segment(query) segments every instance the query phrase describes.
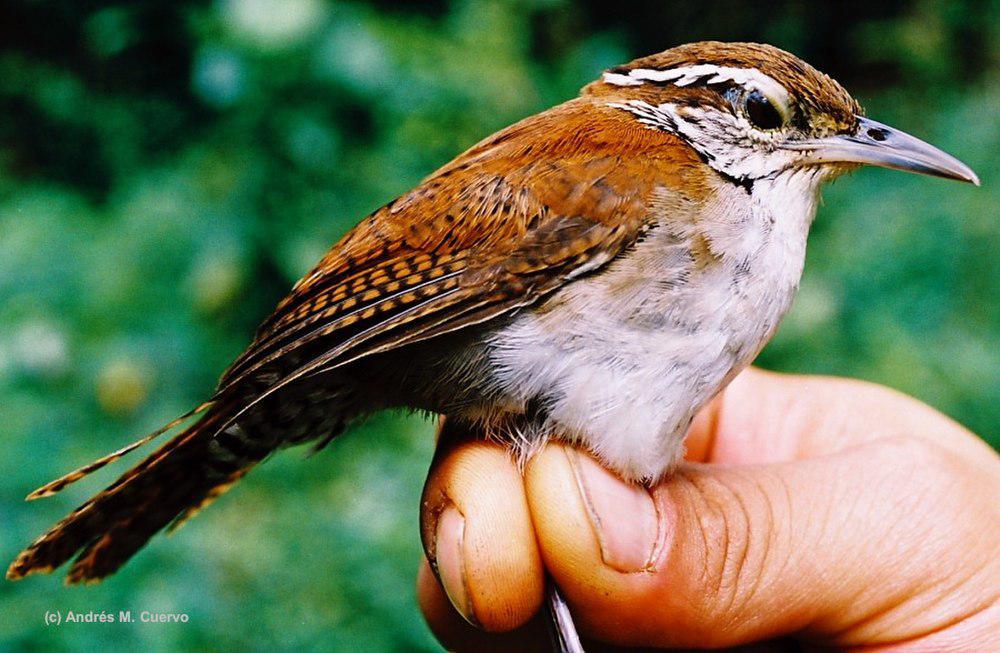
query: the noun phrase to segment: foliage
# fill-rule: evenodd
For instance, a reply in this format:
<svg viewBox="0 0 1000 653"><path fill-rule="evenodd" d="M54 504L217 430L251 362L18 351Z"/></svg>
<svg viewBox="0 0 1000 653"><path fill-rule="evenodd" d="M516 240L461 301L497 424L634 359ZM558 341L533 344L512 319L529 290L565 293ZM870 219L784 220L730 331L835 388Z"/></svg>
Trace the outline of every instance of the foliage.
<svg viewBox="0 0 1000 653"><path fill-rule="evenodd" d="M996 216L999 91L997 2L865 3L838 13L844 3L598 3L564 0L336 3L317 0L178 0L170 3L63 0L5 3L0 9L0 407L6 452L0 461L0 551L7 560L35 534L120 470L109 471L60 497L28 506L19 499L35 486L167 420L202 398L260 320L293 282L353 223L480 138L519 118L569 97L603 68L673 44L705 37L764 40L790 48L846 83L877 117L961 155L985 180L982 189L884 171L865 170L831 187L814 229L803 287L794 309L760 362L773 369L848 375L884 383L918 396L999 444ZM416 520L422 476L432 453L431 424L411 416L378 416L306 463L295 451L278 456L173 539L158 538L120 574L97 588L67 589L50 577L0 585L0 649L198 650L203 649L434 650L415 605L412 576L420 554ZM42 625L45 610L187 612L190 624Z"/></svg>

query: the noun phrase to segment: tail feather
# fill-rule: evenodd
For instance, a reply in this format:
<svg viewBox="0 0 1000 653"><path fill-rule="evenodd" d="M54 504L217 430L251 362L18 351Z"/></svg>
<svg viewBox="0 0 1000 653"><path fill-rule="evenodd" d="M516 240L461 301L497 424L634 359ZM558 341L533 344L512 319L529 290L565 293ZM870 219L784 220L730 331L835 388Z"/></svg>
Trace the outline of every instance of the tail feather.
<svg viewBox="0 0 1000 653"><path fill-rule="evenodd" d="M50 572L80 552L69 573L68 583L96 582L117 570L156 533L172 523L178 525L231 486L271 450L265 446L242 451L224 448L227 439L215 437L219 425L226 422L231 411L213 409L202 418L124 474L116 481L72 512L22 552L8 568L7 579L18 579L30 574Z"/></svg>
<svg viewBox="0 0 1000 653"><path fill-rule="evenodd" d="M109 464L118 460L134 450L139 448L191 417L200 413L212 405L212 402L206 402L171 421L167 424L130 444L125 446L86 465L64 475L46 484L30 493L25 499L29 501L53 495L61 491L70 485Z"/></svg>
<svg viewBox="0 0 1000 653"><path fill-rule="evenodd" d="M196 504L185 509L178 515L166 526L167 534L171 535L202 510L212 503L220 496L230 489L237 482L255 465L251 464L241 470L234 472L228 480L214 487Z"/></svg>
<svg viewBox="0 0 1000 653"><path fill-rule="evenodd" d="M84 547L70 569L66 581L71 584L96 582L116 571L124 564L158 532L186 513L194 505L203 505L206 499L217 487L230 488L233 482L224 481L215 487L207 483L198 483L165 491L159 485L159 491L151 492L144 501L130 508L129 512L114 521L104 534Z"/></svg>

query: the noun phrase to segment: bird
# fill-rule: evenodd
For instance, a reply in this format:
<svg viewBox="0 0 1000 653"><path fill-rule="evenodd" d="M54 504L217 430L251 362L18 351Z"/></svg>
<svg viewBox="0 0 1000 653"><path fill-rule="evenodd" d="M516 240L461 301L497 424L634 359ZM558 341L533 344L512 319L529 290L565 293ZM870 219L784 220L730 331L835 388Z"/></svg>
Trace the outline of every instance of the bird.
<svg viewBox="0 0 1000 653"><path fill-rule="evenodd" d="M549 440L581 446L624 480L649 484L667 475L684 455L683 438L695 414L757 356L790 306L803 272L807 240L822 184L866 164L980 184L974 172L960 161L915 137L866 117L860 104L836 81L788 52L763 43L688 43L607 70L570 100L495 132L431 174L420 185L371 213L332 247L258 328L250 345L222 375L215 392L195 409L153 433L34 491L28 499L48 496L183 423L179 433L29 545L8 567L9 580L52 570L74 558L66 579L71 583L96 582L117 570L159 531L178 527L276 451L308 442L317 451L359 419L377 410L402 407L447 416L447 424L504 442L521 462Z"/></svg>

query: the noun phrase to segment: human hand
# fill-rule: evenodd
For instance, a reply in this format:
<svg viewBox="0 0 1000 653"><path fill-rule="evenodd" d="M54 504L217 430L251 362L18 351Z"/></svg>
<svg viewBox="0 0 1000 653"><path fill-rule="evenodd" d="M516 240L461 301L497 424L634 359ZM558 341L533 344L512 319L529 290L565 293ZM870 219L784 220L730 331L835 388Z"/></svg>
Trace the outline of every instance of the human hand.
<svg viewBox="0 0 1000 653"><path fill-rule="evenodd" d="M996 452L959 425L918 401L882 387L844 379L791 376L748 369L696 418L687 440L687 462L651 490L626 485L584 453L561 444L548 445L531 460L522 475L500 445L484 442L442 441L425 490L421 521L426 551L436 561L441 584L424 561L417 581L420 605L435 635L452 650L546 650L545 630L539 616L546 569L562 590L585 642L648 647L732 647L789 637L808 644L854 650L990 650L1000 636L1000 465ZM479 629L460 618L454 605Z"/></svg>

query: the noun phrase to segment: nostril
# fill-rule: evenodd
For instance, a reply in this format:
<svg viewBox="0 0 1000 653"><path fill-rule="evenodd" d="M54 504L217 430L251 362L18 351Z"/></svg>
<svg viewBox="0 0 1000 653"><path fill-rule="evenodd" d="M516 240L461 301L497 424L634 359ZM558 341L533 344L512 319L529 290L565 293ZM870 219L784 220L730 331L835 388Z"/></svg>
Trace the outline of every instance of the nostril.
<svg viewBox="0 0 1000 653"><path fill-rule="evenodd" d="M878 128L869 128L867 131L867 135L873 140L878 142L882 142L886 140L888 136L888 132L886 130Z"/></svg>

